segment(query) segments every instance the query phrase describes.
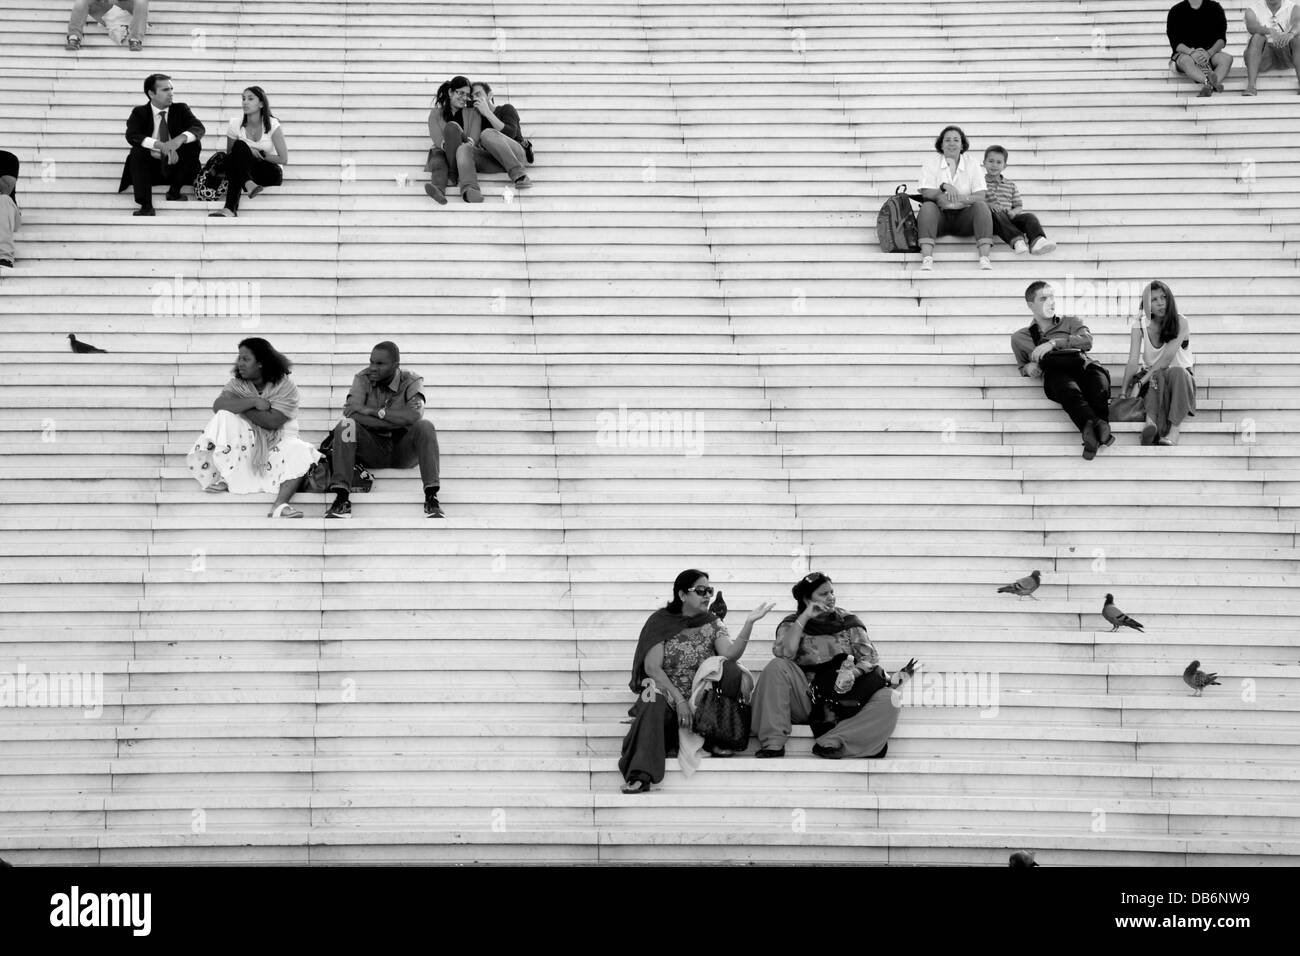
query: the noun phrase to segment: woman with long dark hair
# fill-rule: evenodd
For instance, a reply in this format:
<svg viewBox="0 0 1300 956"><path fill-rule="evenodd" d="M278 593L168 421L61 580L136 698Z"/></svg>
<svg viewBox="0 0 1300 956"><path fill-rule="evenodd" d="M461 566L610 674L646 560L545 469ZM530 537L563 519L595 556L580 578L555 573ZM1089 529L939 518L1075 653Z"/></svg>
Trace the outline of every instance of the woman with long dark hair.
<svg viewBox="0 0 1300 956"><path fill-rule="evenodd" d="M687 569L674 580L672 601L651 615L642 628L634 658L630 689L639 696L628 714L634 719L623 743L619 769L626 782L622 790L629 794L644 793L663 780L667 752L679 749L678 730L691 730L693 713L690 704L697 671L713 657L724 657L717 688L725 697L736 699L743 695L743 672L736 664L746 648L754 623L771 611L773 604L763 604L752 611L734 641L719 618L710 611L715 592L705 571ZM705 747L716 757L730 757L734 753L705 740Z"/></svg>
<svg viewBox="0 0 1300 956"><path fill-rule="evenodd" d="M300 486L303 477L319 457L318 449L298 437L299 394L291 378L292 363L263 338L246 338L240 342L232 378L212 404L214 415L186 458L192 474L206 492L244 494L278 492L269 517L302 518L302 513L288 504Z"/></svg>
<svg viewBox="0 0 1300 956"><path fill-rule="evenodd" d="M1177 445L1182 420L1195 414L1196 402L1193 355L1190 349L1190 327L1188 321L1178 310L1173 293L1167 284L1157 280L1150 283L1143 292L1140 312L1132 328L1130 351L1123 379L1128 393L1136 392L1144 398L1146 417L1141 439L1142 445Z"/></svg>
<svg viewBox="0 0 1300 956"><path fill-rule="evenodd" d="M837 607L833 582L823 573L812 571L791 588L797 607L778 624L773 659L764 670L753 698L753 726L760 743L759 758L782 758L794 723L811 724L817 740L812 753L830 759L850 757L884 757L900 713L889 688L899 686L912 675L911 665L890 678L880 667L878 654L861 619ZM846 718L836 692L842 692L856 712ZM861 692L855 705L850 698L854 690Z"/></svg>
<svg viewBox="0 0 1300 956"><path fill-rule="evenodd" d="M441 84L435 94L434 102L429 113L427 123L432 143L424 169L431 174L430 183L425 186L425 192L439 204L446 204L446 191L448 185L459 185L459 167L457 155L463 145L472 146L472 141L467 142L464 131L468 121L468 108L473 99L471 84L468 78L458 75ZM482 201L481 193L476 200L467 195L463 196L467 202Z"/></svg>
<svg viewBox="0 0 1300 956"><path fill-rule="evenodd" d="M266 93L260 86L250 86L242 92L242 115L231 118L227 131L227 155L225 167L227 180L227 196L224 209L209 215L215 217L237 217L242 194L246 192L250 198L259 194L265 186L280 186L283 181L283 167L288 164L288 152L280 122L272 113Z"/></svg>

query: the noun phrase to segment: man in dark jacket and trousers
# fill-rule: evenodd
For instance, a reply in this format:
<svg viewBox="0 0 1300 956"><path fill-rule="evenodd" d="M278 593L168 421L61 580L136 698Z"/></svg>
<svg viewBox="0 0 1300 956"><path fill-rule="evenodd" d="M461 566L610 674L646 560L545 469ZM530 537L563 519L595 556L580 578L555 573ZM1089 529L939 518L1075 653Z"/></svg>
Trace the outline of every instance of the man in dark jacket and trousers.
<svg viewBox="0 0 1300 956"><path fill-rule="evenodd" d="M170 201L187 201L180 191L183 185L192 184L200 169L201 138L206 129L185 103L173 103L173 86L169 76L153 73L144 81L144 90L150 102L134 109L127 121L125 136L131 148L123 169L119 192L133 187L135 201L141 208L135 212L135 216L154 216L152 186L164 183L168 186L166 198Z"/></svg>

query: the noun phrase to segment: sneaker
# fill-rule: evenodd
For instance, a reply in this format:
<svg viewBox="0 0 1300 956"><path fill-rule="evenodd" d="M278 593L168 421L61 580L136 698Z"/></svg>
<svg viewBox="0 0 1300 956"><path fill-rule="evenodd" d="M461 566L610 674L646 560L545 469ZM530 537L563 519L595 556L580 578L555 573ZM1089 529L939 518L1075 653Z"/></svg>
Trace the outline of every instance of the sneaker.
<svg viewBox="0 0 1300 956"><path fill-rule="evenodd" d="M1030 251L1032 255L1043 255L1048 254L1056 249L1058 243L1045 236L1043 236L1035 241Z"/></svg>
<svg viewBox="0 0 1300 956"><path fill-rule="evenodd" d="M531 187L532 183L527 174L524 174L511 182L515 189L526 189Z"/></svg>
<svg viewBox="0 0 1300 956"><path fill-rule="evenodd" d="M993 268L990 258L987 256L981 256L979 259L979 269L987 271Z"/></svg>
<svg viewBox="0 0 1300 956"><path fill-rule="evenodd" d="M424 508L425 516L431 518L445 518L445 514L436 498L425 499Z"/></svg>
<svg viewBox="0 0 1300 956"><path fill-rule="evenodd" d="M933 256L924 256L919 267L919 271L932 271L933 267Z"/></svg>
<svg viewBox="0 0 1300 956"><path fill-rule="evenodd" d="M77 36L69 35L66 40L65 49L69 51L79 51L82 44L82 38Z"/></svg>
<svg viewBox="0 0 1300 956"><path fill-rule="evenodd" d="M424 187L426 194L439 204L442 205L447 205L447 198L444 189L431 183L427 183Z"/></svg>
<svg viewBox="0 0 1300 956"><path fill-rule="evenodd" d="M1012 250L1015 255L1023 255L1029 252L1029 246L1023 238L1019 238L1014 241L1012 245Z"/></svg>
<svg viewBox="0 0 1300 956"><path fill-rule="evenodd" d="M475 186L467 186L461 189L462 198L468 203L481 203L484 201L480 189Z"/></svg>
<svg viewBox="0 0 1300 956"><path fill-rule="evenodd" d="M325 518L332 519L350 519L352 515L351 503L349 499L335 499L325 514Z"/></svg>
<svg viewBox="0 0 1300 956"><path fill-rule="evenodd" d="M141 52L143 47L142 40L135 38L129 39L129 50L132 52Z"/></svg>
<svg viewBox="0 0 1300 956"><path fill-rule="evenodd" d="M783 746L780 748L764 748L757 751L755 757L760 759L783 758L785 755L785 750Z"/></svg>

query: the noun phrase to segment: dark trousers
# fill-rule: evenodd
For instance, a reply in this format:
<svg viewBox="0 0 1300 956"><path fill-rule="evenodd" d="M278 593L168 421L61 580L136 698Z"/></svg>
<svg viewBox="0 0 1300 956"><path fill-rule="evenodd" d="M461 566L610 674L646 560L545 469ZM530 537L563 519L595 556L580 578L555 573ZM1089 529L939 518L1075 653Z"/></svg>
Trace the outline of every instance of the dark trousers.
<svg viewBox="0 0 1300 956"><path fill-rule="evenodd" d="M993 229L996 236L1008 245L1012 245L1017 239L1026 239L1030 246L1045 234L1037 217L1031 213L1021 213L1014 216L1004 210L993 210Z"/></svg>
<svg viewBox="0 0 1300 956"><path fill-rule="evenodd" d="M332 457L332 489L347 489L356 462L367 468L410 468L418 463L424 487L439 486L439 449L436 430L432 423L422 419L412 426L390 432L372 430L346 417L333 430ZM355 440L345 440L349 431Z"/></svg>
<svg viewBox="0 0 1300 956"><path fill-rule="evenodd" d="M127 160L129 178L133 188L134 201L142 207L152 207L152 186L166 183L170 192L178 191L183 185L192 185L200 169L201 141L181 145L178 151L178 162L167 165L141 146L133 146Z"/></svg>
<svg viewBox="0 0 1300 956"><path fill-rule="evenodd" d="M679 747L678 727L676 710L668 696L657 691L651 694L648 688L638 699L629 712L633 722L624 740L618 768L626 781L630 781L639 776L653 783L660 783L664 777L666 753ZM718 690L724 696L739 700L743 690L743 673L737 664L728 660L723 666L723 672L717 683ZM706 738L705 748L712 748L716 742Z"/></svg>
<svg viewBox="0 0 1300 956"><path fill-rule="evenodd" d="M1110 379L1104 367L1097 364L1091 364L1079 371L1044 370L1043 389L1047 397L1064 408L1077 429L1082 432L1087 425L1094 420L1109 422Z"/></svg>
<svg viewBox="0 0 1300 956"><path fill-rule="evenodd" d="M250 179L260 186L279 186L282 182L282 171L280 166L256 155L246 143L239 139L228 153L225 167L228 183L225 207L233 212L238 210L244 184Z"/></svg>
<svg viewBox="0 0 1300 956"><path fill-rule="evenodd" d="M678 749L679 743L676 711L665 694L655 692L651 701L639 696L629 713L634 719L625 737L618 766L620 772L626 781L641 778L657 784L664 780L666 751Z"/></svg>

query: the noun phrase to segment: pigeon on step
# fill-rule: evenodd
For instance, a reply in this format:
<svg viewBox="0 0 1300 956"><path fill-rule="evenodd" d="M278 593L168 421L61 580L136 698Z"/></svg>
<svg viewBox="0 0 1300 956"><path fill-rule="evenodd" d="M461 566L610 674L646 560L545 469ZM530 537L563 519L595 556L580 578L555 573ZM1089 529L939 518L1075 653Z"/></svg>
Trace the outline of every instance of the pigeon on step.
<svg viewBox="0 0 1300 956"><path fill-rule="evenodd" d="M1142 624L1122 612L1113 604L1113 594L1106 594L1102 613L1105 620L1113 625L1111 631L1116 631L1122 626L1126 626L1141 632L1145 629Z"/></svg>
<svg viewBox="0 0 1300 956"><path fill-rule="evenodd" d="M727 613L728 608L723 598L721 590L716 593L716 597L709 610L720 620L724 619Z"/></svg>
<svg viewBox="0 0 1300 956"><path fill-rule="evenodd" d="M1041 571L1035 570L1030 575L998 589L998 593L1008 593L1015 594L1021 598L1028 596L1035 600L1033 594L1041 584Z"/></svg>
<svg viewBox="0 0 1300 956"><path fill-rule="evenodd" d="M1034 859L1034 853L1030 851L1016 851L1011 854L1009 858L1009 866L1014 868L1019 867L1034 867L1039 866Z"/></svg>
<svg viewBox="0 0 1300 956"><path fill-rule="evenodd" d="M1195 692L1192 696L1201 697L1204 687L1212 685L1222 686L1216 679L1217 673L1207 674L1199 669L1201 663L1197 660L1193 660L1183 672L1183 680L1188 686L1193 688Z"/></svg>
<svg viewBox="0 0 1300 956"><path fill-rule="evenodd" d="M67 337L69 340L72 351L79 354L101 353L105 353L106 350L81 342L76 339L75 333L69 333Z"/></svg>

